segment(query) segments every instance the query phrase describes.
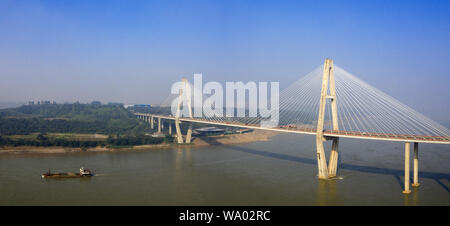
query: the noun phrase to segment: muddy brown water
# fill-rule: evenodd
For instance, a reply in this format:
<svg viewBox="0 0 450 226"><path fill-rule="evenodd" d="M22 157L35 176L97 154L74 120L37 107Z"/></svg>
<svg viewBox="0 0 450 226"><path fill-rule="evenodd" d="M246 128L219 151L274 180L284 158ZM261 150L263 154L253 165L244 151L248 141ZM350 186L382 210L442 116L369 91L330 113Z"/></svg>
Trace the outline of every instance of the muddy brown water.
<svg viewBox="0 0 450 226"><path fill-rule="evenodd" d="M187 147L157 150L56 154L0 154L0 205L450 205L449 191L450 187L450 145L419 145L420 188L413 188L410 195L401 194L403 187L404 147L403 143L393 142L341 139L338 179L323 181L317 180L317 172L314 137L305 135L279 134L268 141L234 145L221 145L202 147ZM75 172L82 166L91 169L96 175L90 178L58 179L42 179L40 175L48 170ZM325 148L330 149L330 143Z"/></svg>

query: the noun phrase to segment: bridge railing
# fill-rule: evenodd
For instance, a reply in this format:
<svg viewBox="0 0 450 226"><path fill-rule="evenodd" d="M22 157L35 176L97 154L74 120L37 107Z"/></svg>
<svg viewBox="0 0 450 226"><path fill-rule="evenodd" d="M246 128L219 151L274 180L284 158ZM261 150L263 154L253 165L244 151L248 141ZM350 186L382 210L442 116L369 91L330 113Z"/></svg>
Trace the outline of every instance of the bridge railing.
<svg viewBox="0 0 450 226"><path fill-rule="evenodd" d="M348 136L369 137L390 138L388 139L412 140L435 141L450 141L450 137L442 136L431 136L423 135L403 134L382 133L368 132L352 131L338 130L325 130L324 133L326 135L343 135ZM237 122L239 121L222 121L217 119L213 120L202 118L192 118L180 117L179 120L192 120L209 123L214 122L227 125L238 125L245 126L260 127L260 124ZM281 125L276 128L291 131L300 131L312 133L317 131L316 127L304 125L301 126L290 124L286 125ZM134 114L139 115L152 115L154 114L136 113ZM175 118L175 117L167 115L161 116Z"/></svg>

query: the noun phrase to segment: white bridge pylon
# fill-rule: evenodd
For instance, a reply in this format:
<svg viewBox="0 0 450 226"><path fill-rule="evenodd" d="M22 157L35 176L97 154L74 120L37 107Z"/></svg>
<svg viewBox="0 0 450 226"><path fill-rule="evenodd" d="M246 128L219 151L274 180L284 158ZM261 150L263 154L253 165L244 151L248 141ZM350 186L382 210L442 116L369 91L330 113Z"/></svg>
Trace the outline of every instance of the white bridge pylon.
<svg viewBox="0 0 450 226"><path fill-rule="evenodd" d="M183 143L183 139L180 127L180 122L179 117L180 119L181 106L184 100L185 101L186 101L189 114L189 118L193 119L191 100L191 87L187 79L183 77L182 82L184 84L184 88L179 90L178 102L176 112L175 123L178 143ZM192 123L189 123L189 127L187 131L186 138L186 143L190 143L191 142L192 130Z"/></svg>
<svg viewBox="0 0 450 226"><path fill-rule="evenodd" d="M319 176L320 179L327 179L330 177L334 177L336 176L338 157L338 153L339 137L331 137L328 139L332 139L332 149L330 153L330 157L328 169L327 170L327 165L323 142L329 138L324 136L324 121L325 117L326 103L327 99L330 99L331 103L331 112L332 118L331 118L333 130L337 131L339 130L338 121L337 106L336 102L337 100L336 95L333 62L331 59L326 59L324 66L323 73L322 84L317 125L316 145ZM328 95L328 91L330 92Z"/></svg>

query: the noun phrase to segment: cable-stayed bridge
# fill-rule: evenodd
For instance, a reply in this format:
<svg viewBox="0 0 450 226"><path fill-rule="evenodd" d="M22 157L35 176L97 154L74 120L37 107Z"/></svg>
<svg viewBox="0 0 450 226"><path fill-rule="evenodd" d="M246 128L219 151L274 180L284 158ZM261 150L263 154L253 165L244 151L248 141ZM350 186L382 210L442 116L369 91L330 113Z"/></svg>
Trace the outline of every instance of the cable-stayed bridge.
<svg viewBox="0 0 450 226"><path fill-rule="evenodd" d="M327 59L325 63L280 92L279 99L279 108L269 111L277 111L278 125L274 126L261 126L261 122L267 118L260 115L249 117L249 112L262 110L248 105L244 109L245 117L228 117L210 109L206 109L201 117L193 117L190 88L192 87L186 79L182 80L185 84L185 96L182 91L178 95L170 95L162 104L169 107L174 100L178 96L176 114L172 115L167 109L160 108L150 114L134 113L140 118L149 122L154 128L154 120L158 119L158 131L161 132L161 120L173 120L175 125L178 143L191 142L192 126L190 126L184 140L180 128L180 123L198 123L290 133L306 134L316 136L316 141L319 178L326 179L336 176L339 151L339 138L349 138L405 142L405 186L404 193L410 193L409 185L410 157L410 144L414 143L414 181L413 186L419 186L418 179L418 143L450 144L450 131L444 127L349 73L339 67L334 65L332 59ZM332 140L332 147L328 164L326 158L323 143L328 140ZM182 102L187 103L188 116L180 115ZM203 100L207 99L212 95L206 95L200 92ZM173 126L169 124L169 132Z"/></svg>

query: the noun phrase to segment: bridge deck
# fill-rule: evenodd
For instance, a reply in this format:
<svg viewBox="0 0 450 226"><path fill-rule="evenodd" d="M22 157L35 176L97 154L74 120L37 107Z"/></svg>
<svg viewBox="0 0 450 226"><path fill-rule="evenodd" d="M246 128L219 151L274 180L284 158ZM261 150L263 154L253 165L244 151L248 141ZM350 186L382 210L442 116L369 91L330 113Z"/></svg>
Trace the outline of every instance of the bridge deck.
<svg viewBox="0 0 450 226"><path fill-rule="evenodd" d="M358 139L381 140L390 141L407 142L430 143L446 144L450 144L450 137L436 136L423 136L419 135L397 134L377 133L359 132L355 131L329 130L325 130L323 135L330 137L334 137L351 138ZM312 127L303 127L292 125L281 126L273 128L269 128L261 127L255 124L247 124L234 122L230 122L214 121L202 119L194 118L181 118L180 116L179 120L186 122L191 122L207 124L218 125L233 127L245 128L262 130L279 132L304 134L313 135L317 135L316 129ZM151 116L159 118L166 119L175 120L176 118L172 116L139 113L135 113L135 115L146 116Z"/></svg>

